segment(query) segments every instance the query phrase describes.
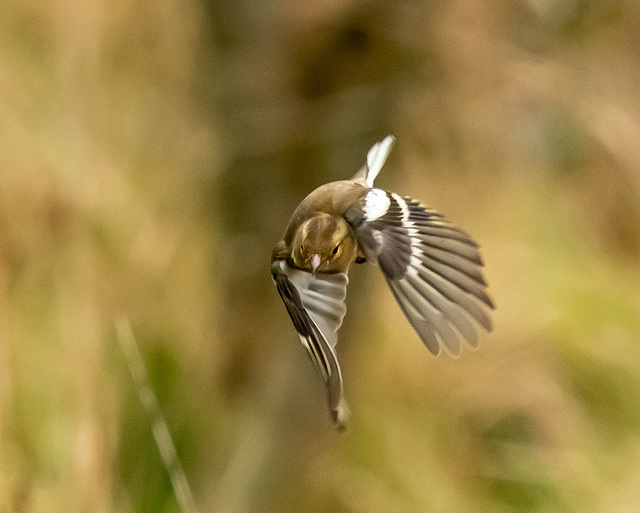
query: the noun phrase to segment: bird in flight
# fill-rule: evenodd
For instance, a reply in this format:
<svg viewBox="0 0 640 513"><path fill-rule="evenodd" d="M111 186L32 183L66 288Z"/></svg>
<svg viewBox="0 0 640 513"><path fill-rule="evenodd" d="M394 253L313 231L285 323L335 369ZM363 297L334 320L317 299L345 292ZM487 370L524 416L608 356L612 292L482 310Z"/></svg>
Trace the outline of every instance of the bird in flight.
<svg viewBox="0 0 640 513"><path fill-rule="evenodd" d="M301 202L292 215L283 237L272 251L271 270L273 280L296 330L326 386L332 421L337 428L345 428L349 412L344 396L342 374L336 355L337 334L346 312L345 301L349 270L352 264L368 261L378 265L401 309L429 351L437 356L443 349L452 356L458 356L464 344L476 348L478 341L477 326L492 331L490 312L495 306L486 291L487 285L482 273L483 264L477 243L438 212L408 197L374 187L374 180L383 166L395 141L394 136L389 136L369 149L366 163L351 180L336 181L318 187Z"/></svg>

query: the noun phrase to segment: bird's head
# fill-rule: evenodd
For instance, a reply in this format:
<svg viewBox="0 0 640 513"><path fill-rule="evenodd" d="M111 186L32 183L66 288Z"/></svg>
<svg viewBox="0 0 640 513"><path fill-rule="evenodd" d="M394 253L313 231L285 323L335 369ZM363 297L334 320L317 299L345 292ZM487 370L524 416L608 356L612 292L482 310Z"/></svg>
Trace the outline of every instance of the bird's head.
<svg viewBox="0 0 640 513"><path fill-rule="evenodd" d="M299 268L314 273L318 272L327 273L346 272L357 256L358 249L356 240L352 229L345 219L325 213L319 213L301 224L294 236L292 257L295 265Z"/></svg>

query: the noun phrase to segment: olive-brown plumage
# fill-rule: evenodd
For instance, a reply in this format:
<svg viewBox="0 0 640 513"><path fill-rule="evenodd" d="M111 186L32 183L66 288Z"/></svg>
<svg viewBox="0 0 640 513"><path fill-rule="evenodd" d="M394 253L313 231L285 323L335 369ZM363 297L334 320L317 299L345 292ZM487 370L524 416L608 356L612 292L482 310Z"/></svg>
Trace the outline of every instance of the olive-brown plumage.
<svg viewBox="0 0 640 513"><path fill-rule="evenodd" d="M458 356L464 343L474 348L477 344L477 326L492 330L488 310L495 308L487 293L478 246L471 237L453 225L439 213L411 199L373 187L373 181L382 167L395 140L391 135L372 147L367 156L367 163L352 179L326 184L311 192L294 211L283 237L273 250L271 270L275 284L302 342L327 386L330 410L334 424L341 429L347 423L348 411L344 398L342 376L335 352L337 333L346 312L345 299L348 280L347 274L352 264L367 260L379 265L400 307L428 349L437 356L442 348L453 356Z"/></svg>

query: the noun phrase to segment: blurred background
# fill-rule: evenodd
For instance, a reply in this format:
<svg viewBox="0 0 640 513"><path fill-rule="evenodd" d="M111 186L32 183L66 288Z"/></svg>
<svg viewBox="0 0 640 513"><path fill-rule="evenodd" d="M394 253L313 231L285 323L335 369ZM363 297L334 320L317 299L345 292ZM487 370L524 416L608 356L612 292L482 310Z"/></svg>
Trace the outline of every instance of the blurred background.
<svg viewBox="0 0 640 513"><path fill-rule="evenodd" d="M128 319L200 512L640 512L640 4L634 0L428 0L298 2L291 0L3 1L0 5L0 512L174 512L181 511L117 334L116 319ZM377 184L438 208L481 242L490 292L497 304L494 331L458 360L431 357L408 325L375 267L359 266L352 271L347 314L338 347L352 413L350 430L340 436L330 425L324 390L271 283L268 258L297 203L317 185L352 175L364 161L368 147L391 132L399 141Z"/></svg>

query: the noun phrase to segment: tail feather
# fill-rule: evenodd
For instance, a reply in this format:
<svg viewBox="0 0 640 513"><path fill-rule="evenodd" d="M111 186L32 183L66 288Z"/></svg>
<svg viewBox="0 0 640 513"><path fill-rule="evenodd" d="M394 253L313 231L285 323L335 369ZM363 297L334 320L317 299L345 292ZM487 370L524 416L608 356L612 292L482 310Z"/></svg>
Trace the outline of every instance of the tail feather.
<svg viewBox="0 0 640 513"><path fill-rule="evenodd" d="M356 174L352 179L362 182L369 187L373 187L374 181L385 163L395 142L395 136L389 135L383 140L373 145L367 154L367 163Z"/></svg>

